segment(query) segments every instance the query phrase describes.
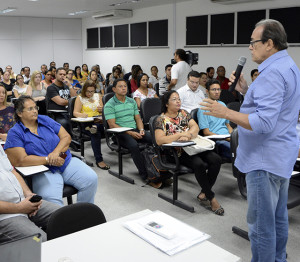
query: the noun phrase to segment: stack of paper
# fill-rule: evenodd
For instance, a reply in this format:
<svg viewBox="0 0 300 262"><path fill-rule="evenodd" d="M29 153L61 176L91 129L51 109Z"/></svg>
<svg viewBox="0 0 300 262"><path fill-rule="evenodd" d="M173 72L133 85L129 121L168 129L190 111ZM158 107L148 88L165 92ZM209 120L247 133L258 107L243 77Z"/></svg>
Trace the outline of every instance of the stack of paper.
<svg viewBox="0 0 300 262"><path fill-rule="evenodd" d="M223 135L215 135L205 136L205 138L212 139L225 139L230 137L230 134L227 134Z"/></svg>
<svg viewBox="0 0 300 262"><path fill-rule="evenodd" d="M124 223L124 226L131 231L146 241L162 251L171 256L194 245L203 241L209 238L210 236L180 221L164 213L159 211L155 211L150 214L138 219L130 221ZM166 227L166 228L175 233L175 237L171 239L165 238L145 228L146 224L151 222L155 222Z"/></svg>
<svg viewBox="0 0 300 262"><path fill-rule="evenodd" d="M195 145L196 143L192 141L174 141L174 142L167 144L163 144L163 146L175 146L182 147L191 145Z"/></svg>

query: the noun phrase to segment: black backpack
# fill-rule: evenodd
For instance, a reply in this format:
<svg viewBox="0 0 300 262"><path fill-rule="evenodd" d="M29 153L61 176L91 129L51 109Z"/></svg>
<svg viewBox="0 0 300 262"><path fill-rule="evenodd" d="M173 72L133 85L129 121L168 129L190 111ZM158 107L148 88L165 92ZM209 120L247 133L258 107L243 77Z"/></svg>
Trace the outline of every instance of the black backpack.
<svg viewBox="0 0 300 262"><path fill-rule="evenodd" d="M147 172L148 178L147 178L149 182L157 183L169 178L173 175L166 170L164 170L160 167L159 160L157 154L155 154L154 148L151 146L147 146L141 153L144 160L145 165Z"/></svg>

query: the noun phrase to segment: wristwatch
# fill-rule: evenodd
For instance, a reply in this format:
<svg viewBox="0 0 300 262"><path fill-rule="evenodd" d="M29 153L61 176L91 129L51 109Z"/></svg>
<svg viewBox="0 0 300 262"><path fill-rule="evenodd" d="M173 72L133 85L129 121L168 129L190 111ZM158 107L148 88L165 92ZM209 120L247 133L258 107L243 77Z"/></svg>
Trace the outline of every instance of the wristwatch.
<svg viewBox="0 0 300 262"><path fill-rule="evenodd" d="M146 131L144 129L140 129L139 131Z"/></svg>
<svg viewBox="0 0 300 262"><path fill-rule="evenodd" d="M49 160L48 157L45 157L46 162L48 165L49 161L48 163Z"/></svg>

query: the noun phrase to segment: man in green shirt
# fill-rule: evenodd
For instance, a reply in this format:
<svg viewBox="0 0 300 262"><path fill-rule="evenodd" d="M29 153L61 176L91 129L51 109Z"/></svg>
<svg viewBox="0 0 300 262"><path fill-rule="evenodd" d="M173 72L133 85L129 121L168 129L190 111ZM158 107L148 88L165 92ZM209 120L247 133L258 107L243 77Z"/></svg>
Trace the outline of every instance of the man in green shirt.
<svg viewBox="0 0 300 262"><path fill-rule="evenodd" d="M125 80L121 79L116 79L113 84L113 91L115 92L115 96L110 99L104 106L104 114L110 128L125 127L129 127L134 129L118 135L120 136L120 143L122 147L129 149L133 160L137 168L142 179L147 180L147 172L145 166L145 164L139 149L139 143L143 143L152 144L151 135L147 132L145 132L143 124L135 100L126 96L127 92L127 84Z"/></svg>

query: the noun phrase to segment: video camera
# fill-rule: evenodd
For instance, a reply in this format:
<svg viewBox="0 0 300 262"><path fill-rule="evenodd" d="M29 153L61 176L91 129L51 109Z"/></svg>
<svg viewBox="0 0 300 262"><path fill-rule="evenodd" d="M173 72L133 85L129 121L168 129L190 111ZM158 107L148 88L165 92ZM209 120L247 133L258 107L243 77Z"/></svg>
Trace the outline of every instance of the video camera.
<svg viewBox="0 0 300 262"><path fill-rule="evenodd" d="M193 53L190 51L186 51L186 59L185 61L191 66L197 64L198 64L198 53ZM176 64L176 61L173 59L171 59L171 64Z"/></svg>

